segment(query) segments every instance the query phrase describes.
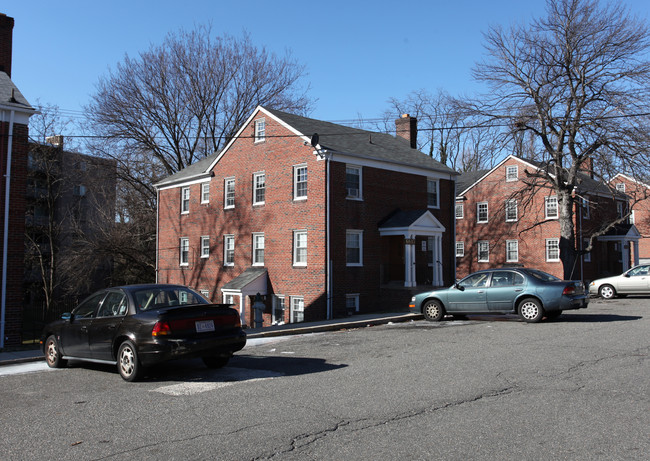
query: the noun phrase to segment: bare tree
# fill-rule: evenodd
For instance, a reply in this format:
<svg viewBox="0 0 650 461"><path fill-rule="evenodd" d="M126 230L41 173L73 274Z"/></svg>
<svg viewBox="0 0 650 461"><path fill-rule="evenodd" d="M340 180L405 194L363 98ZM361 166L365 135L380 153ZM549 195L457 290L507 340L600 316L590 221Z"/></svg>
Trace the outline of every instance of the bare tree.
<svg viewBox="0 0 650 461"><path fill-rule="evenodd" d="M544 184L549 184L559 201L560 251L566 278L570 275L577 254L574 224L574 202L579 199L574 193L579 183L579 172L590 168L596 178L606 180L616 172L626 172L638 178L647 172L650 138L648 129L650 64L646 59L650 43L650 34L646 23L630 15L626 8L617 2L603 7L597 0L547 0L547 17L532 21L529 26L493 27L485 35L488 58L474 68L475 77L489 84L491 92L473 107L474 113L485 118L496 126L505 126L512 139L518 141L517 145L549 166L535 172ZM603 234L617 223L625 220L624 216L597 231Z"/></svg>
<svg viewBox="0 0 650 461"><path fill-rule="evenodd" d="M152 47L135 58L126 57L108 76L100 80L91 102L86 108L94 133L118 142L112 148L113 156L120 157L126 163L141 161L142 155L150 156L159 164L167 175L175 173L224 146L233 136L257 105L266 105L273 108L295 112L306 112L311 106L301 82L305 74L304 67L296 63L289 54L279 57L253 45L247 35L237 38L231 36L211 37L211 27L202 26L192 30L169 34L162 45Z"/></svg>
<svg viewBox="0 0 650 461"><path fill-rule="evenodd" d="M444 91L438 90L434 95L424 90L412 91L405 99L390 98L389 102L393 108L386 111L384 116L385 122L384 131L392 123L393 119L407 112L418 119L418 148L447 165L460 171L467 171L491 167L500 152L500 145L497 137L498 131L490 126L476 126L477 121L473 119L457 101Z"/></svg>

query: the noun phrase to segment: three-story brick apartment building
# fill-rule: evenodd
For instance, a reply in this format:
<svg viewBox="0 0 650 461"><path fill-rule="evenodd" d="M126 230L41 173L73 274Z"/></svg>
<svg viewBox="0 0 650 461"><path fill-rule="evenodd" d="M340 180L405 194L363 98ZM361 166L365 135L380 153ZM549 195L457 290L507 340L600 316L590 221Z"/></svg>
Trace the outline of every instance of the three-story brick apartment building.
<svg viewBox="0 0 650 461"><path fill-rule="evenodd" d="M261 107L256 109L225 148L158 183L158 213L157 278L159 282L182 283L198 289L215 302L231 302L239 307L244 324L253 325L252 303L258 292L264 304L263 324L324 319L353 312L404 308L417 285L438 286L451 283L455 276L453 203L456 172L416 149L417 121L406 115L396 121L397 136L366 131Z"/></svg>
<svg viewBox="0 0 650 461"><path fill-rule="evenodd" d="M557 197L549 187L528 188L527 174L546 167L538 162L510 155L491 169L464 173L458 179L456 203L456 253L459 278L481 269L511 265L519 265L536 268L563 279L563 266L560 260L560 243L559 210ZM578 250L587 249L589 237L604 225L627 213L627 196L614 192L606 185L594 179L589 171L579 172L581 179L580 186L574 193L574 223ZM572 279L592 280L598 277L622 272L638 261L638 247L639 233L633 224L621 224L595 239L592 250L577 257Z"/></svg>

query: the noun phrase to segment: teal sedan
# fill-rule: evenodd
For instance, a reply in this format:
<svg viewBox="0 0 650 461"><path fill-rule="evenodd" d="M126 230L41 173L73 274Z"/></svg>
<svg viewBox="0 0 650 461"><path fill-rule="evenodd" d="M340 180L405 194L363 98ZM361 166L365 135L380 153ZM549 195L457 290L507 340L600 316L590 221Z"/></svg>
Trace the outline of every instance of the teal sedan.
<svg viewBox="0 0 650 461"><path fill-rule="evenodd" d="M410 312L423 314L428 321L439 321L447 314L458 316L473 314L518 314L523 321L533 323L541 321L544 317L552 319L559 317L564 310L587 308L589 298L582 281L566 281L539 270L526 268L496 268L475 272L456 283L451 287L431 290L413 296L409 305Z"/></svg>

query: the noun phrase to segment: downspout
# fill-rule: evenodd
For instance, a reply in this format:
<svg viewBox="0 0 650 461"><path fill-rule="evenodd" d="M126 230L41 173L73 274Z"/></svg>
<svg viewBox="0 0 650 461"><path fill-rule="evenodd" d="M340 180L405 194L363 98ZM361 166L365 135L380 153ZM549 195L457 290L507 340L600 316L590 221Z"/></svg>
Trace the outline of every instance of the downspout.
<svg viewBox="0 0 650 461"><path fill-rule="evenodd" d="M3 239L2 283L2 290L0 312L0 349L4 348L5 336L6 302L7 269L8 257L8 243L9 221L11 171L13 130L15 110L11 110L10 115L9 128L7 146L7 166L5 178L5 201Z"/></svg>
<svg viewBox="0 0 650 461"><path fill-rule="evenodd" d="M159 200L160 190L156 188L156 245L155 268L155 283L159 283L158 276L159 278L159 234L160 230L159 219L159 208L160 198Z"/></svg>
<svg viewBox="0 0 650 461"><path fill-rule="evenodd" d="M332 270L332 263L330 259L330 234L331 236L330 227L331 226L330 219L330 156L325 153L326 169L326 256L327 260L326 277L326 283L327 313L327 319L333 319L332 288L331 284L332 282L331 274Z"/></svg>

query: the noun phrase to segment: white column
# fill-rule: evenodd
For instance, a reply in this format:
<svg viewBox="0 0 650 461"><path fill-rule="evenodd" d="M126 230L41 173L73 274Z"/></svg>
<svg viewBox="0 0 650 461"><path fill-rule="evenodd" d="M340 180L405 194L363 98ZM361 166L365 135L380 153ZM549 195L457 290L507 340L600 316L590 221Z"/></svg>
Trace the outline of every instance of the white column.
<svg viewBox="0 0 650 461"><path fill-rule="evenodd" d="M442 286L444 282L443 277L442 268L443 270L442 259L442 236L438 234L435 238L436 253L434 260L434 264L436 268L436 286Z"/></svg>
<svg viewBox="0 0 650 461"><path fill-rule="evenodd" d="M415 245L412 243L406 243L406 239L410 241L414 239L414 237L405 234L405 282L404 287L412 287L416 286L415 277Z"/></svg>

